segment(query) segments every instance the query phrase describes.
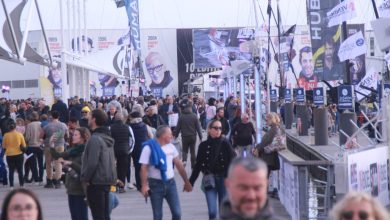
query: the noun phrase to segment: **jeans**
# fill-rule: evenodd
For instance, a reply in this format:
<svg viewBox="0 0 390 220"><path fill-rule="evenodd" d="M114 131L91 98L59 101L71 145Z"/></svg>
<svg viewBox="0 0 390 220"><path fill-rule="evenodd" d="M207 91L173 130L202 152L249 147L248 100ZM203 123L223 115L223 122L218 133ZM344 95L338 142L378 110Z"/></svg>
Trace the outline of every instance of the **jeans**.
<svg viewBox="0 0 390 220"><path fill-rule="evenodd" d="M117 175L119 180L123 182L124 185L126 182L126 176L128 172L129 167L128 164L128 155L126 154L122 154L120 155L116 155L117 164L116 165Z"/></svg>
<svg viewBox="0 0 390 220"><path fill-rule="evenodd" d="M58 180L61 178L62 172L62 165L58 160L54 160L50 152L50 148L46 146L45 151L45 158L46 170L47 178L51 180L54 179L54 180ZM64 152L64 146L59 146L54 148L59 152ZM54 167L55 171L53 176L53 169L52 162L54 162Z"/></svg>
<svg viewBox="0 0 390 220"><path fill-rule="evenodd" d="M128 154L127 172L126 177L128 183L130 183L131 179L131 164L132 154Z"/></svg>
<svg viewBox="0 0 390 220"><path fill-rule="evenodd" d="M218 212L218 208L221 204L223 200L226 195L226 189L224 183L224 177L215 175L215 183L216 187L212 189L206 190L205 193L207 203L209 218L210 220L217 219ZM218 200L218 205L217 202L217 198Z"/></svg>
<svg viewBox="0 0 390 220"><path fill-rule="evenodd" d="M14 173L16 169L18 176L20 186L23 186L24 184L23 173L23 169L24 155L22 154L18 154L20 155L10 156L6 156L7 163L9 168L9 179L10 187L13 187L14 185Z"/></svg>
<svg viewBox="0 0 390 220"><path fill-rule="evenodd" d="M119 204L119 200L117 195L115 194L117 193L111 192L109 194L109 212L111 215L112 210L116 208Z"/></svg>
<svg viewBox="0 0 390 220"><path fill-rule="evenodd" d="M190 150L191 158L191 167L193 168L195 164L196 159L195 150L196 139L196 135L194 136L188 136L182 137L182 146L183 150L182 155L182 159L183 161L187 161L187 155L189 150Z"/></svg>
<svg viewBox="0 0 390 220"><path fill-rule="evenodd" d="M29 175L29 171L31 170L34 182L42 182L43 180L43 171L44 173L43 164L43 150L39 147L28 147L27 152L27 154L33 154L25 163L25 179L27 179Z"/></svg>
<svg viewBox="0 0 390 220"><path fill-rule="evenodd" d="M150 198L152 206L153 214L153 220L163 220L163 202L164 198L165 198L169 206L172 216L172 220L181 220L181 212L180 203L177 191L176 183L174 179L167 180L167 182L164 182L161 180L149 178L149 185L151 192Z"/></svg>
<svg viewBox="0 0 390 220"><path fill-rule="evenodd" d="M133 160L134 166L136 185L138 191L142 190L141 189L141 181L140 174L141 164L139 162L140 153L133 152L131 155Z"/></svg>
<svg viewBox="0 0 390 220"><path fill-rule="evenodd" d="M109 205L109 199L110 185L94 185L90 184L87 188L87 197L89 206L91 210L92 216L94 220L110 220Z"/></svg>
<svg viewBox="0 0 390 220"><path fill-rule="evenodd" d="M83 195L69 195L68 193L68 203L71 215L71 219L74 220L88 220L88 208L86 203L84 199L85 199L85 196Z"/></svg>
<svg viewBox="0 0 390 220"><path fill-rule="evenodd" d="M236 153L238 157L251 157L252 155L252 145L249 145L245 146L237 146L235 149Z"/></svg>

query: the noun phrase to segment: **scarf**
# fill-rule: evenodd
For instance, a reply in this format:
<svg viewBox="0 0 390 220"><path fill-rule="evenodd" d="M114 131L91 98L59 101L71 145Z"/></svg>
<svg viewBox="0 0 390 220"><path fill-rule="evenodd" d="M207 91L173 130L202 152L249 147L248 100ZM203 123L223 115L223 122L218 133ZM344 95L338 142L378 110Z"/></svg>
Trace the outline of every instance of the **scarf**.
<svg viewBox="0 0 390 220"><path fill-rule="evenodd" d="M163 181L166 182L167 180L166 172L167 170L166 154L163 151L160 144L154 139L152 139L147 141L142 144L142 147L147 146L149 146L151 150L150 160L149 164L160 170L161 176Z"/></svg>

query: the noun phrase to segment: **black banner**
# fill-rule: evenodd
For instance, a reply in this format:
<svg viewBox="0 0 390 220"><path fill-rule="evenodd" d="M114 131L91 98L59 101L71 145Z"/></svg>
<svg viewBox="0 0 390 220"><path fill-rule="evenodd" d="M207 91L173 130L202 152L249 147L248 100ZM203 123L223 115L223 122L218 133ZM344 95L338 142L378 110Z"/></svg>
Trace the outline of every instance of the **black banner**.
<svg viewBox="0 0 390 220"><path fill-rule="evenodd" d="M218 68L195 68L193 57L193 40L192 33L193 29L177 29L177 48L178 78L179 94L190 92L190 93L193 91L188 91L188 87L184 86L187 81L203 74L219 70Z"/></svg>
<svg viewBox="0 0 390 220"><path fill-rule="evenodd" d="M329 82L334 82L344 79L345 64L340 62L337 53L340 46L341 32L341 25L328 28L327 24L328 22L326 13L332 9L332 8L340 3L340 0L307 0L308 21L310 26L310 30L314 65L314 74L318 77L318 81L325 80ZM337 83L332 84L337 86Z"/></svg>

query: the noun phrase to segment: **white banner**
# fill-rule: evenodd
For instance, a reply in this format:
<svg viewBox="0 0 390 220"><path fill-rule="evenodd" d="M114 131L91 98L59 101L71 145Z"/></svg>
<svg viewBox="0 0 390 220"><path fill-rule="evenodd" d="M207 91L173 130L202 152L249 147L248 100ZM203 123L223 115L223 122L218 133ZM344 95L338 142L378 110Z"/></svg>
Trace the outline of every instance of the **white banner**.
<svg viewBox="0 0 390 220"><path fill-rule="evenodd" d="M375 71L374 69L370 69L366 74L362 80L355 86L355 92L357 101L359 101L364 98L364 96L360 94L359 93L359 92L365 94L365 95L369 95L371 92L370 90L364 89L360 87L362 85L366 87L375 89L376 90L378 82L378 75Z"/></svg>
<svg viewBox="0 0 390 220"><path fill-rule="evenodd" d="M367 48L363 35L361 31L360 31L346 39L340 46L338 53L339 58L341 63L342 62L348 59L353 59L360 55L365 54L367 50Z"/></svg>
<svg viewBox="0 0 390 220"><path fill-rule="evenodd" d="M385 206L389 204L389 174L388 176L390 166L389 161L388 150L388 147L379 147L372 149L359 152L348 155L348 191L360 191L368 193L375 197Z"/></svg>
<svg viewBox="0 0 390 220"><path fill-rule="evenodd" d="M345 21L349 20L356 17L357 14L354 0L347 0L342 2L331 10L332 11L327 12L328 26L329 27L335 26L340 24Z"/></svg>
<svg viewBox="0 0 390 220"><path fill-rule="evenodd" d="M280 161L279 181L279 185L278 194L281 202L288 212L292 218L292 220L299 220L299 191L298 168L292 165L285 160L281 157L279 157Z"/></svg>
<svg viewBox="0 0 390 220"><path fill-rule="evenodd" d="M378 9L380 17L386 17L390 18L390 0L379 0L377 4Z"/></svg>

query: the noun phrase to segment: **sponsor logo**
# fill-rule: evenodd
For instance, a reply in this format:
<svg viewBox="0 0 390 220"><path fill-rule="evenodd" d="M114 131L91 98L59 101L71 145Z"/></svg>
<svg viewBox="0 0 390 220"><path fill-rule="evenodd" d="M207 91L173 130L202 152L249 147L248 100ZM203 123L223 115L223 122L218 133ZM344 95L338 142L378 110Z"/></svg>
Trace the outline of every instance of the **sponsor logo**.
<svg viewBox="0 0 390 220"><path fill-rule="evenodd" d="M321 93L322 92L318 89L317 91L316 89L316 95L320 95Z"/></svg>
<svg viewBox="0 0 390 220"><path fill-rule="evenodd" d="M357 40L356 43L357 46L362 46L364 43L364 39L361 38Z"/></svg>
<svg viewBox="0 0 390 220"><path fill-rule="evenodd" d="M348 90L346 89L342 89L342 94L343 96L347 96L348 94Z"/></svg>

